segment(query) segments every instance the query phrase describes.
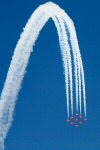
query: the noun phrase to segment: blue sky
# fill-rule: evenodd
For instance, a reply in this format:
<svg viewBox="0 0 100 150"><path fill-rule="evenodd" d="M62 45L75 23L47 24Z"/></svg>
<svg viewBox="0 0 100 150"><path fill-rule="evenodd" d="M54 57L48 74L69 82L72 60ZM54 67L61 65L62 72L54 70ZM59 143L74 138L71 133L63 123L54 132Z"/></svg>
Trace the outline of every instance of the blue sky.
<svg viewBox="0 0 100 150"><path fill-rule="evenodd" d="M22 88L19 94L14 116L13 126L10 130L5 143L6 145L6 150L34 150L77 150L99 150L100 148L100 107L99 82L100 84L100 68L99 64L100 50L99 37L100 31L99 29L100 23L99 19L100 9L99 10L100 3L99 1L91 0L75 0L54 0L53 2L57 3L61 7L65 10L74 21L79 41L82 56L84 64L85 72L87 95L87 115L89 122L78 128L74 128L66 123L67 114L66 113L66 102L64 81L63 70L58 39L58 36L54 24L51 19L46 25L42 31L38 39L34 48L35 50L30 59L30 62L27 68L27 73L25 76L22 86ZM11 0L0 1L0 67L0 91L2 91L3 84L5 80L8 69L15 46L19 38L20 34L28 19L34 10L41 4L45 3L45 0L19 0L15 1Z"/></svg>

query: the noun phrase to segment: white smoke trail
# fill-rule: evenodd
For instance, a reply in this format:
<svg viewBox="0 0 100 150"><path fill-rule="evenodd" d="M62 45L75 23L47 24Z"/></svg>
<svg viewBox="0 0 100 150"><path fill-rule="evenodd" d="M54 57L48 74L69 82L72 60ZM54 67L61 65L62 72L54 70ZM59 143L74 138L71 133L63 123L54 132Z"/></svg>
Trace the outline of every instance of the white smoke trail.
<svg viewBox="0 0 100 150"><path fill-rule="evenodd" d="M61 27L61 21L63 23L60 19L60 23L58 20L57 21L55 17L51 19L55 20L54 21L58 31L59 39L61 50L63 49L63 51L61 51L63 63L64 68L65 72L64 70L65 76L65 80L66 90L67 104L67 109L68 119L70 114L68 113L70 112L69 107L69 83L68 79L69 75L70 74L68 69L69 67L69 62L68 64L69 60L66 49L66 43L65 38L63 34L63 31Z"/></svg>
<svg viewBox="0 0 100 150"><path fill-rule="evenodd" d="M82 73L82 77L83 91L84 102L85 114L86 117L86 101L85 94L86 96L85 91L85 82L84 75L84 71L82 71L83 69L82 61L81 59L80 52L78 44L78 42L75 30L73 23L73 22L66 13L62 10L61 11L60 15L59 13L59 6L56 6L56 15L58 12L58 16L60 16L63 20L65 24L66 29L67 29L70 34L70 37L69 37L71 44L74 61L75 69L75 76L76 92L76 110L78 113L78 99L80 103L80 115L81 113L81 106L82 108L81 103L81 76ZM72 81L70 78L70 86ZM52 8L54 7L54 4L53 6L51 2ZM78 89L78 85L79 87L79 92ZM79 100L78 97L78 93L79 95ZM80 70L81 72L81 74L80 75ZM54 8L53 11L55 10ZM71 79L71 76L70 77Z"/></svg>
<svg viewBox="0 0 100 150"><path fill-rule="evenodd" d="M68 42L68 38L66 33L66 29L63 22L62 17L62 16L64 16L59 14L59 10L57 5L55 6L53 3L49 3L48 8L46 5L47 11L47 13L50 8L50 12L52 9L53 15L55 14L59 21L60 27L61 31L62 29L63 36L63 40L60 40L60 46L63 45L63 48L61 48L62 57L64 62L64 68L66 65L66 61L68 61L68 69L65 68L65 70L68 70L69 77L70 83L69 81L70 88L70 92L71 106L71 112L73 116L73 89L72 74L72 64L71 55L70 48ZM66 75L67 71L65 71L65 77L66 79ZM66 94L66 95L68 95L70 94L67 94L68 92L67 90ZM67 82L66 84L66 90L67 88ZM69 103L67 100L67 104L69 105ZM60 38L60 35L58 31L59 36ZM57 29L59 29L58 26ZM56 9L54 8L56 7Z"/></svg>
<svg viewBox="0 0 100 150"><path fill-rule="evenodd" d="M72 50L74 61L75 76L75 80L76 90L75 88L76 94L76 102L77 112L78 110L78 101L80 101L80 115L81 113L81 81L82 83L83 94L84 102L84 106L83 106L85 115L86 117L86 106L85 87L85 83L83 66L82 62L79 48L76 35L75 29L72 21L68 16L60 7L55 4L51 2L49 2L45 4L38 7L32 15L27 23L23 33L22 33L20 38L15 49L11 64L8 71L6 80L1 94L0 107L0 150L4 150L4 141L7 135L7 133L12 123L13 118L13 114L16 103L18 93L21 87L21 84L23 80L25 73L26 68L28 64L31 53L33 51L33 47L38 37L40 32L50 17L51 17L54 22L58 32L59 38L59 40L63 62L65 77L66 92L67 104L67 111L68 117L74 113L74 109L73 104L74 104L73 97L73 78L72 73L73 75L72 64L72 59L71 52ZM67 35L66 26L70 35L71 36ZM71 47L68 42L70 39ZM78 100L78 96L79 94L79 98ZM70 106L71 103L71 108Z"/></svg>
<svg viewBox="0 0 100 150"><path fill-rule="evenodd" d="M85 83L84 72L81 56L80 51L79 49L77 36L75 30L75 28L73 22L66 13L62 10L63 15L62 16L63 19L66 27L67 27L69 34L70 32L70 36L69 38L71 43L73 55L74 57L75 72L75 76L76 80L75 78L76 88L76 109L78 112L78 92L79 94L80 108L80 115L81 113L81 106L82 108L81 103L81 98L82 100L81 95L81 77L82 79L82 84L83 92L84 106L85 118L86 116L86 96ZM78 91L78 85L79 87L79 93ZM79 86L78 84L79 81ZM77 71L78 69L78 73Z"/></svg>

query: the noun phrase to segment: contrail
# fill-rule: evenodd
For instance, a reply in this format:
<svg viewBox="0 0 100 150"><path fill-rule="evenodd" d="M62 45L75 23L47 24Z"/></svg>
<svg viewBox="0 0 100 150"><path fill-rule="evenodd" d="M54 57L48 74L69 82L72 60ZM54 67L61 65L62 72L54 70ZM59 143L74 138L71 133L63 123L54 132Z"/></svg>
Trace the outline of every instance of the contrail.
<svg viewBox="0 0 100 150"><path fill-rule="evenodd" d="M78 42L75 29L73 22L67 14L57 5L52 2L48 2L43 5L40 5L33 13L25 27L23 33L22 33L14 51L14 54L8 71L6 80L1 94L0 101L0 150L4 150L5 149L4 145L4 141L11 126L13 119L13 114L17 99L18 93L19 93L26 70L29 60L31 54L34 50L34 46L40 32L46 23L49 19L50 18L52 18L57 29L61 51L65 77L66 96L67 102L67 110L68 122L74 123L76 127L77 126L82 123L82 119L80 123L78 120L76 125L75 123L75 119L73 122L70 118L80 119L76 117L80 114L80 118L85 117L85 121L86 119L86 98L85 85L84 70L80 52L78 44ZM83 110L85 112L82 114Z"/></svg>

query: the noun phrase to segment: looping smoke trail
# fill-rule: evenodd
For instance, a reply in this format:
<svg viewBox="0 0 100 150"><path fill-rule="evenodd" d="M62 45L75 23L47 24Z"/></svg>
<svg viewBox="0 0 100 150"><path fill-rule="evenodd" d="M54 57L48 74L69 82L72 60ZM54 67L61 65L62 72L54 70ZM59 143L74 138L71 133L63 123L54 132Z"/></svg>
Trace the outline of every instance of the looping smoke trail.
<svg viewBox="0 0 100 150"><path fill-rule="evenodd" d="M77 38L74 25L73 22L67 14L60 7L55 4L51 2L49 2L45 4L38 7L32 15L29 20L24 29L16 46L12 60L8 71L6 80L1 94L0 103L0 150L4 150L4 141L11 126L13 118L13 114L16 103L17 97L21 87L22 82L24 77L31 53L34 49L33 48L41 30L46 23L49 19L50 17L53 20L57 29L61 51L63 63L65 76L66 96L67 100L67 111L68 119L72 116L77 112L78 113L80 108L80 114L81 116L81 111L83 108L84 114L83 114L86 118L86 99L85 86L84 71L80 52ZM74 90L76 94L76 96L77 97L73 96ZM73 78L73 71L75 76ZM73 66L72 68L73 64L72 62L74 62L74 67ZM83 102L83 107L82 104L82 100ZM83 95L81 98L81 94Z"/></svg>

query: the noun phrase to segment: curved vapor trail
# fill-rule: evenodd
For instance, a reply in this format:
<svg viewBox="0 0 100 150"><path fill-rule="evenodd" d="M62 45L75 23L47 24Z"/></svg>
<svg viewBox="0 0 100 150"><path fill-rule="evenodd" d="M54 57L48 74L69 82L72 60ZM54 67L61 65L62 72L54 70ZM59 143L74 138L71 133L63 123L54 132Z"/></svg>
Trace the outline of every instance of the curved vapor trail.
<svg viewBox="0 0 100 150"><path fill-rule="evenodd" d="M6 80L1 94L0 103L0 150L4 150L4 141L7 135L9 129L12 123L13 118L13 114L18 94L26 71L25 71L28 64L31 53L34 49L33 48L41 30L49 19L50 17L53 20L57 29L61 51L64 69L65 77L66 94L67 102L67 113L68 117L74 113L76 111L77 113L79 108L80 109L80 113L81 115L82 103L82 99L83 101L83 107L85 118L86 116L86 101L85 86L84 71L80 52L77 38L75 28L73 24L73 22L67 14L60 7L55 4L51 2L39 6L32 15L29 20L24 29L16 46L12 60L8 71ZM76 94L76 97L72 95L74 90ZM72 62L74 62L74 67L72 67ZM83 98L81 97L81 93L83 94ZM73 76L73 72L75 76L74 78ZM77 108L74 110L75 106Z"/></svg>

